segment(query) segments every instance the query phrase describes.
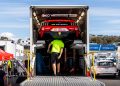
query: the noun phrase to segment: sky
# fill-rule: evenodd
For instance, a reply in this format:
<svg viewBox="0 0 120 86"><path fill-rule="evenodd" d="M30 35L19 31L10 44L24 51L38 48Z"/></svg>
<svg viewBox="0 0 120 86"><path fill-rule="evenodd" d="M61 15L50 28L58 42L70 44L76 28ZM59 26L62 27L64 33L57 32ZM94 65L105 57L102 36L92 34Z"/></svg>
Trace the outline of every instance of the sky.
<svg viewBox="0 0 120 86"><path fill-rule="evenodd" d="M0 35L8 35L9 37L18 38L24 39L29 37L30 34L29 33L30 24L29 17L29 9L30 5L88 5L89 7L89 19L88 23L89 23L88 29L89 27L89 32L90 34L101 35L120 35L120 0L0 0Z"/></svg>

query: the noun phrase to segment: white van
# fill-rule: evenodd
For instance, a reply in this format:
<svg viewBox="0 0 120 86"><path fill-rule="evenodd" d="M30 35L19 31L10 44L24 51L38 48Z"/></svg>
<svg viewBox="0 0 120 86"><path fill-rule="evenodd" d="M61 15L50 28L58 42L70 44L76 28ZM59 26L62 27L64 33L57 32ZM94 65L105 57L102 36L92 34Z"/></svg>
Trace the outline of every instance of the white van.
<svg viewBox="0 0 120 86"><path fill-rule="evenodd" d="M92 65L91 69L91 73L94 74L94 71L96 75L109 75L116 76L117 72L117 69L115 65L113 64L115 63L110 60L100 60L95 62L95 66L93 67Z"/></svg>

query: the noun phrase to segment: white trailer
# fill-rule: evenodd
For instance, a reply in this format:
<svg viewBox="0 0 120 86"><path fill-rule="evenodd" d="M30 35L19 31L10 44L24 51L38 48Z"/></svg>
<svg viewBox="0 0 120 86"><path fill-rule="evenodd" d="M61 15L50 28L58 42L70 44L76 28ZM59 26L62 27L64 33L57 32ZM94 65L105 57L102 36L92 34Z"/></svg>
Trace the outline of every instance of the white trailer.
<svg viewBox="0 0 120 86"><path fill-rule="evenodd" d="M77 85L86 86L104 86L104 84L96 80L91 82L92 79L87 77L83 77L81 76L86 76L86 68L88 67L87 62L90 62L85 60L87 60L87 57L84 56L84 55L89 52L89 44L88 17L88 6L80 5L69 5L45 6L41 5L43 6L31 6L30 9L30 51L31 55L30 60L32 60L32 53L36 54L35 55L35 66L34 64L33 69L34 75L35 77L30 80L27 80L22 83L21 86L38 86L36 85L43 86L69 86L69 85L73 86ZM65 45L64 51L61 60L62 58L61 67L61 72L62 76L55 76L57 77L51 76L52 69L51 71L50 56L46 51L47 51L48 42L49 43L56 38L58 38L58 36L64 41ZM65 34L66 36L70 31L70 27L76 25L70 24L72 19L73 23L76 23L79 28L80 34L77 37L72 35L61 37L60 36L65 32L62 32L63 30L66 31ZM47 30L48 32L52 32L50 34L44 37L44 31L46 31ZM52 33L55 31L57 32L57 37L54 37ZM69 23L64 23L60 21L66 21ZM52 26L52 29L50 29L49 27L50 27ZM70 70L74 70L71 72L70 74ZM50 23L48 23L52 21L52 24ZM56 24L55 21L58 21ZM48 31L48 28L51 30ZM45 26L44 28L42 27ZM59 29L58 27L59 25Z"/></svg>
<svg viewBox="0 0 120 86"><path fill-rule="evenodd" d="M13 43L14 42L7 40L9 41L5 40L0 40L0 48L5 51L9 53L13 54L14 58L19 59L23 59L24 57L24 46L23 46L19 44Z"/></svg>

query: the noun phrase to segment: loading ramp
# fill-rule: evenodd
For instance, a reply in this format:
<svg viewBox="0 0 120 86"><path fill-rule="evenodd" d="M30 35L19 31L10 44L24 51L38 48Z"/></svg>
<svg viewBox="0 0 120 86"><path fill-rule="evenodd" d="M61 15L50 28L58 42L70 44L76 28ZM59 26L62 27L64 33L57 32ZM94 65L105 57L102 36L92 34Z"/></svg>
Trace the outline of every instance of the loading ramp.
<svg viewBox="0 0 120 86"><path fill-rule="evenodd" d="M105 84L99 81L95 80L93 80L89 77L84 77L80 76L82 77L76 76L36 76L35 78L34 76L31 80L27 80L21 83L20 86L105 86Z"/></svg>

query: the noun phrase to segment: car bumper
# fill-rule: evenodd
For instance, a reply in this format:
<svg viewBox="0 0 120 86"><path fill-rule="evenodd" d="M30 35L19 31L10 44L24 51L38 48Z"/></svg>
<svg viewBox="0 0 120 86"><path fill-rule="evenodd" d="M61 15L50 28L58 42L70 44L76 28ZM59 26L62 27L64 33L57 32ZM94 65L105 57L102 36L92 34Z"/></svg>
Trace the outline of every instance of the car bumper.
<svg viewBox="0 0 120 86"><path fill-rule="evenodd" d="M49 32L45 32L43 36L45 38L46 37L47 38L51 37L49 38L64 38L71 37L71 39L74 38L76 38L76 32L71 31L63 32L55 32L51 31Z"/></svg>
<svg viewBox="0 0 120 86"><path fill-rule="evenodd" d="M117 73L118 72L113 72L111 73L112 72L108 73L101 72L103 73L96 73L96 75L116 75Z"/></svg>
<svg viewBox="0 0 120 86"><path fill-rule="evenodd" d="M117 73L98 73L95 75L115 75Z"/></svg>

